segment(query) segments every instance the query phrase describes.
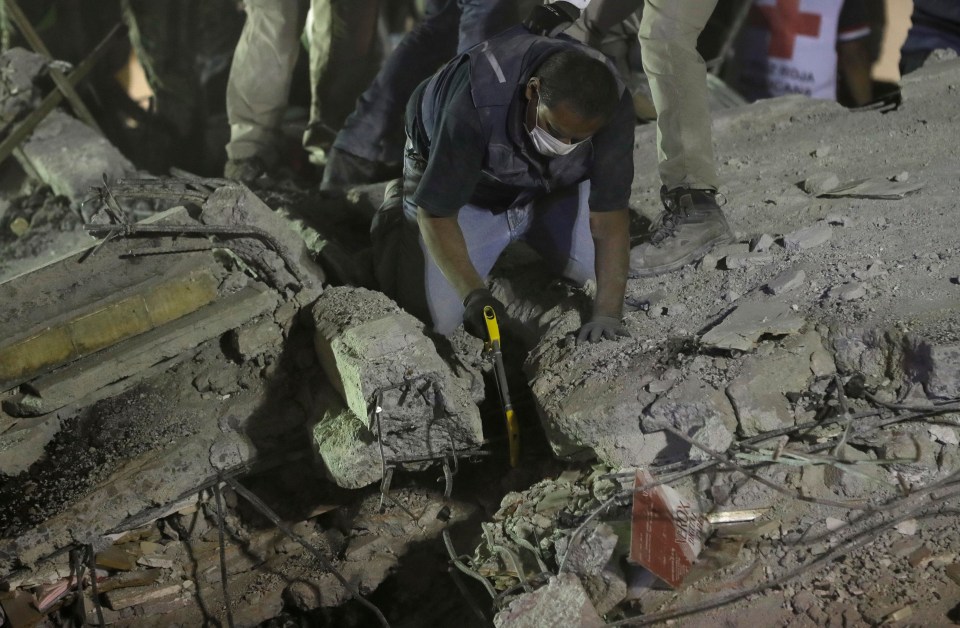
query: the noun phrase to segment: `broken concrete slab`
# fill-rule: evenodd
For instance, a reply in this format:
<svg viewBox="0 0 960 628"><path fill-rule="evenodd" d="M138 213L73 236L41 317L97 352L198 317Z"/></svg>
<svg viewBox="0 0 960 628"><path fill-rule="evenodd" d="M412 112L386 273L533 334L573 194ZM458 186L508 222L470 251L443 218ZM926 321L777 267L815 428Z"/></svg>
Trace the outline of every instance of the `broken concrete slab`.
<svg viewBox="0 0 960 628"><path fill-rule="evenodd" d="M795 417L791 404L785 394L805 392L816 371L822 371L823 356L827 353L817 332L809 332L801 336L784 341L783 346L769 355L752 355L744 362L740 375L731 382L727 389L727 393L735 409L741 435L749 437L768 431L794 425Z"/></svg>
<svg viewBox="0 0 960 628"><path fill-rule="evenodd" d="M465 382L454 375L450 367L439 355L432 341L425 336L423 323L404 311L383 294L361 288L337 287L327 291L316 301L312 309L315 326L315 347L322 367L351 412L364 420L366 429L376 436L388 462L408 460L441 458L453 450L461 451L477 447L483 440L479 411Z"/></svg>
<svg viewBox="0 0 960 628"><path fill-rule="evenodd" d="M639 420L644 408L655 400L655 395L637 385L652 369L657 356L645 353L639 344L628 341L602 344L589 350L585 347L571 349L562 342L569 330L576 329L580 314L567 312L548 333L528 358L525 368L537 405L538 415L554 455L566 459L583 459L596 456L615 467L643 466L648 464L664 451L668 443L663 433L644 434L639 427Z"/></svg>
<svg viewBox="0 0 960 628"><path fill-rule="evenodd" d="M764 335L777 336L791 335L799 332L805 324L804 319L794 314L786 304L775 302L750 302L738 306L722 321L703 335L700 340L704 346L720 349L746 351L752 350L759 339Z"/></svg>
<svg viewBox="0 0 960 628"><path fill-rule="evenodd" d="M43 120L15 154L26 171L34 173L56 193L68 197L72 203L78 204L90 196L91 189L101 184L105 176L110 181L135 174L136 168L107 140L97 132L64 112L54 110Z"/></svg>
<svg viewBox="0 0 960 628"><path fill-rule="evenodd" d="M514 600L495 616L493 624L497 628L540 628L544 626L577 626L583 628L599 628L605 624L591 602L578 578L571 573L563 573L558 576L552 577L544 587L523 595Z"/></svg>

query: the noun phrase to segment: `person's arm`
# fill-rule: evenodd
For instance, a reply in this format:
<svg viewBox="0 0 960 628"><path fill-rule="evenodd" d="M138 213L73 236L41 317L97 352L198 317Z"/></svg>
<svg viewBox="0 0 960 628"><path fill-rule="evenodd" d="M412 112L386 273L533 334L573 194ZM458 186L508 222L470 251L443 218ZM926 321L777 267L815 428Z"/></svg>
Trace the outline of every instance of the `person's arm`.
<svg viewBox="0 0 960 628"><path fill-rule="evenodd" d="M418 208L418 224L428 252L443 274L457 292L461 301L474 290L486 287L484 282L470 260L464 237L457 220L457 215L446 217L433 216L422 208Z"/></svg>
<svg viewBox="0 0 960 628"><path fill-rule="evenodd" d="M842 41L837 44L838 62L838 69L851 97L853 106L862 106L872 101L872 91L871 66L869 52L865 37L849 41Z"/></svg>
<svg viewBox="0 0 960 628"><path fill-rule="evenodd" d="M595 271L597 283L597 290L593 310L593 317L601 316L621 320L629 262L629 209L590 213L590 226L595 248Z"/></svg>

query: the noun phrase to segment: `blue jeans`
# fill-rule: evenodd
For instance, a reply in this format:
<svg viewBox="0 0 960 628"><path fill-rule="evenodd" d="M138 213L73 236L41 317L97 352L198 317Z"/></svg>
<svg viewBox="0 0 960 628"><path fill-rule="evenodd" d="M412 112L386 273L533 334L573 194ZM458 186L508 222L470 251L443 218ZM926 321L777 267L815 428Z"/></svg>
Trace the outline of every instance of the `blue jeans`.
<svg viewBox="0 0 960 628"><path fill-rule="evenodd" d="M576 186L557 191L528 205L498 213L469 204L460 209L457 217L471 261L480 276L486 279L500 255L510 243L523 240L539 253L552 272L580 286L594 277L594 246L589 224L589 180ZM394 212L389 235L375 239L374 254L381 290L396 300L399 305L422 320L438 334L449 335L461 324L464 308L460 298L427 251L416 220L417 208L396 190L380 211ZM405 159L405 184L408 190L417 183L416 167L409 153Z"/></svg>
<svg viewBox="0 0 960 628"><path fill-rule="evenodd" d="M424 17L403 39L386 61L371 84L358 99L357 105L336 137L333 147L368 160L391 163L400 161L403 147L403 114L408 99L417 86L453 56L517 23L519 19L516 0L427 0Z"/></svg>

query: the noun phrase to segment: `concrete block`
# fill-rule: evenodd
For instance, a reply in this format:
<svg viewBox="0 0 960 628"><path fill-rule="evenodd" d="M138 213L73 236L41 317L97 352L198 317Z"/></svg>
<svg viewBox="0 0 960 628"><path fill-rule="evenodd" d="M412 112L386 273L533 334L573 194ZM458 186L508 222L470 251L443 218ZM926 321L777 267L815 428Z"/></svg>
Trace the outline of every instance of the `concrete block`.
<svg viewBox="0 0 960 628"><path fill-rule="evenodd" d="M460 450L477 447L483 440L479 411L464 380L456 378L431 341L423 333L423 324L402 310L383 294L361 288L337 287L326 291L316 302L312 310L316 328L315 347L321 366L349 409L380 442L388 460L441 457L454 448Z"/></svg>
<svg viewBox="0 0 960 628"><path fill-rule="evenodd" d="M101 135L78 120L59 110L55 110L40 123L32 134L21 146L21 151L15 153L28 172L33 171L56 193L67 197L74 203L79 203L89 196L91 188L102 185L104 175L111 181L134 174L136 170L132 163Z"/></svg>

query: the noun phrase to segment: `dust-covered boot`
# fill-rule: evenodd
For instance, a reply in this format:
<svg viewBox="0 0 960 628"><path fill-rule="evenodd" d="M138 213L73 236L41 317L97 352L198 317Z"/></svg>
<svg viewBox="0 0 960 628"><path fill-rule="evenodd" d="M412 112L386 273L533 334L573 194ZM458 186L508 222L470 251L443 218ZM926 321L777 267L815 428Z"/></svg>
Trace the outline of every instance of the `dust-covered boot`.
<svg viewBox="0 0 960 628"><path fill-rule="evenodd" d="M728 243L733 239L733 234L717 202L715 191L679 188L669 191L661 187L661 198L665 208L655 224L649 241L634 247L630 254L630 269L635 276L654 276L672 272L703 257L716 246Z"/></svg>
<svg viewBox="0 0 960 628"><path fill-rule="evenodd" d="M329 152L320 187L321 191L329 191L340 190L358 185L373 183L380 181L383 168L379 162L368 160L333 146Z"/></svg>
<svg viewBox="0 0 960 628"><path fill-rule="evenodd" d="M226 162L224 169L224 178L238 181L246 185L251 185L258 179L265 174L267 169L265 163L260 157L255 156L242 159L231 159Z"/></svg>

